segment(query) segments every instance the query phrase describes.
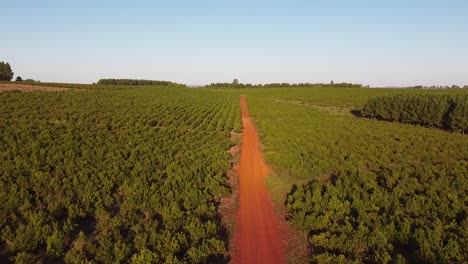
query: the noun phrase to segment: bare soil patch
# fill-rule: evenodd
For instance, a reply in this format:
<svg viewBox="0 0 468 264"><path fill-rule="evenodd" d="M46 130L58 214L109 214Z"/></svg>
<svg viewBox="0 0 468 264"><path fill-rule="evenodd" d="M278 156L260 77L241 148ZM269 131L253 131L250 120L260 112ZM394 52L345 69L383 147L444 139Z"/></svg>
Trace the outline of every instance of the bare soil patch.
<svg viewBox="0 0 468 264"><path fill-rule="evenodd" d="M63 91L72 90L74 89L56 87L38 86L31 85L13 84L0 84L0 92L7 91L20 91L24 92L41 91Z"/></svg>

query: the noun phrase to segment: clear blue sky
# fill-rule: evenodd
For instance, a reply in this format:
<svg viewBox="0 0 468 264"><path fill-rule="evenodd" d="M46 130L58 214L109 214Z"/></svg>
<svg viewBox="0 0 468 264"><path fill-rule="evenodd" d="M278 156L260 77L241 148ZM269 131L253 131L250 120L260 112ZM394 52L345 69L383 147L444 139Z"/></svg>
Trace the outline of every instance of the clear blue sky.
<svg viewBox="0 0 468 264"><path fill-rule="evenodd" d="M290 0L278 1L178 0L156 1L100 1L0 0L0 10L2 25L0 47L0 59L11 63L16 75L46 81L90 83L104 77L161 79L193 84L227 81L237 78L242 82L262 83L269 82L341 82L356 82L375 86L432 85L468 84L468 0L395 0L377 1L345 0L301 1Z"/></svg>

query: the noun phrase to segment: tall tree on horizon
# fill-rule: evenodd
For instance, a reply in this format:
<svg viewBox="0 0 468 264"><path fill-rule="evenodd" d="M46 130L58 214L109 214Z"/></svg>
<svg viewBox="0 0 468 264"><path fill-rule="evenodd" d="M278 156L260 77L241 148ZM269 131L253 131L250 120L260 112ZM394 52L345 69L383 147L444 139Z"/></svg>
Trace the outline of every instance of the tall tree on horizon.
<svg viewBox="0 0 468 264"><path fill-rule="evenodd" d="M9 81L13 78L14 74L9 63L7 61L6 63L2 61L1 63L0 61L0 81Z"/></svg>

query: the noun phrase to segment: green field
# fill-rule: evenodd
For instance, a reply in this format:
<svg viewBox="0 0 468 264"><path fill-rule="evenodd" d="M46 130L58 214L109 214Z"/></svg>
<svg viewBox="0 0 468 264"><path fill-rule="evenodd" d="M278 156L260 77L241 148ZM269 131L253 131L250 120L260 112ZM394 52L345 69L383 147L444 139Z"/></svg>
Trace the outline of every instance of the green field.
<svg viewBox="0 0 468 264"><path fill-rule="evenodd" d="M230 131L240 131L239 95L246 95L250 113L258 127L267 163L273 168L272 176L267 178L270 193L279 210L285 209L288 223L307 236L310 263L462 263L468 260L468 136L416 125L362 118L355 115L369 99L377 96L403 94L447 94L468 95L467 89L442 90L309 87L305 88L193 89L176 85L152 87L131 87L125 86L38 84L80 89L75 91L57 92L1 92L0 97L0 207L1 262L32 263L36 262L97 263L198 263L230 261L228 242L231 235L222 223L219 208L220 198L231 194L225 173L231 168L227 151L232 146Z"/></svg>
<svg viewBox="0 0 468 264"><path fill-rule="evenodd" d="M132 88L103 91L98 86L93 90L58 92L0 92L0 199L3 203L0 208L1 248L2 262L9 260L19 263L52 262L64 260L68 263L84 263L89 261L97 263L188 263L200 263L227 260L227 232L222 225L218 209L220 198L230 193L224 174L230 167L227 150L231 147L230 130L240 129L240 113L237 96L207 91L173 87Z"/></svg>
<svg viewBox="0 0 468 264"><path fill-rule="evenodd" d="M350 112L362 108L368 98L396 93L415 94L441 94L442 91L387 89L324 89L259 89L246 91L251 114L255 117L263 141L266 160L272 166L276 176L270 177L269 184L277 202L285 204L289 223L307 234L310 248L310 262L315 263L461 263L468 260L468 252L465 246L468 242L468 136L414 125L387 122L356 117ZM467 90L450 90L444 92L467 95Z"/></svg>

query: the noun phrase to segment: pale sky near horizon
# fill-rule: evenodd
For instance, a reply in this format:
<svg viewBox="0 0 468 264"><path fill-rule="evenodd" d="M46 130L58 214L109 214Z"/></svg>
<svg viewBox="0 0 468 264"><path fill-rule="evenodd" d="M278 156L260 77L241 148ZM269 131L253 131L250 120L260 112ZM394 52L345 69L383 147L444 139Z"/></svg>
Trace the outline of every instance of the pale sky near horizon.
<svg viewBox="0 0 468 264"><path fill-rule="evenodd" d="M374 86L449 85L468 85L468 0L434 0L354 1L334 0L244 1L203 0L193 1L172 0L162 1L49 1L0 0L0 12L3 24L0 46L0 61L9 61L16 75L43 81L91 83L101 78L130 78L168 80L189 84L204 84L214 82L230 82L235 78L244 83L297 82L349 82L367 84Z"/></svg>

